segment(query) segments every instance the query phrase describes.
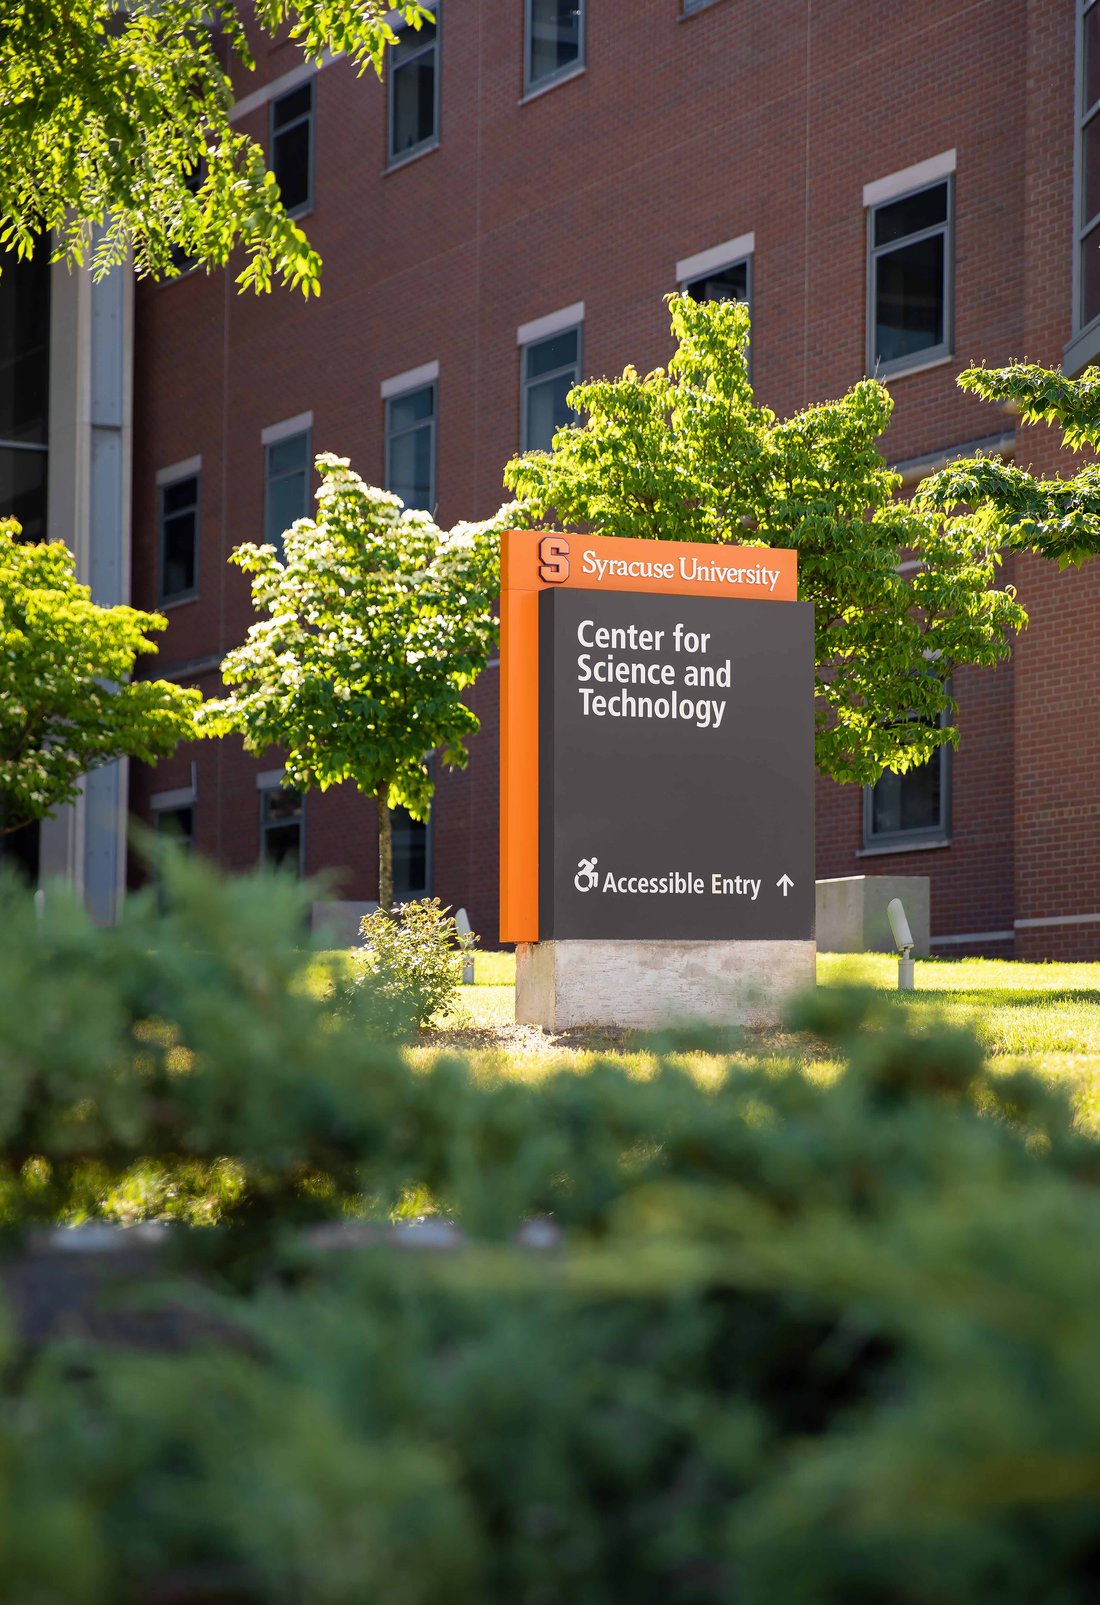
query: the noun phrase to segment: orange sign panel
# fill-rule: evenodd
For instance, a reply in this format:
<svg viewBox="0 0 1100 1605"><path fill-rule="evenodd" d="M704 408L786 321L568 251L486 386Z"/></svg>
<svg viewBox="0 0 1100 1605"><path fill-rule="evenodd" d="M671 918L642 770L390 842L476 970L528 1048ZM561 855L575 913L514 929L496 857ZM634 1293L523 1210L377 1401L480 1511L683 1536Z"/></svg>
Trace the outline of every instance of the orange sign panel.
<svg viewBox="0 0 1100 1605"><path fill-rule="evenodd" d="M528 531L506 531L501 538L501 941L511 942L538 940L539 735L538 722L538 594L547 587L788 602L797 600L797 557L794 551Z"/></svg>

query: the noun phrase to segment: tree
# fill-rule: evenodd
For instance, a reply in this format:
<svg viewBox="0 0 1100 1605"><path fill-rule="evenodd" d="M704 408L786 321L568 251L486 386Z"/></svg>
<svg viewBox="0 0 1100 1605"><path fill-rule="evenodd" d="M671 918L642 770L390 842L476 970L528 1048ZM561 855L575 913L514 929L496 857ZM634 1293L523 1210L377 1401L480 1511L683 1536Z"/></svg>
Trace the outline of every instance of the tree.
<svg viewBox="0 0 1100 1605"><path fill-rule="evenodd" d="M396 41L392 21L400 17L417 27L431 14L409 0L337 0L257 0L247 7L235 0L48 0L0 0L0 247L30 256L39 237L53 231L56 252L79 264L91 253L95 269L102 272L131 253L139 274L173 275L182 256L212 266L223 266L237 245L248 255L238 283L268 290L274 274L307 293L319 289L320 258L284 209L261 147L229 123L233 94L227 67L232 60L253 68L244 20L270 35L286 24L307 59L319 64L327 52L343 53L363 72L369 64L380 74L386 46Z"/></svg>
<svg viewBox="0 0 1100 1605"><path fill-rule="evenodd" d="M552 453L527 453L508 464L504 482L518 494L520 519L585 525L607 535L796 548L799 555L799 595L815 605L817 765L836 780L872 783L887 768L901 772L928 759L937 746L959 739L948 719L956 709L945 682L957 664L994 664L1008 653L1008 635L1027 621L1012 592L993 586L999 555L980 529L898 501L899 476L889 470L875 443L889 420L893 402L883 384L864 379L841 399L814 406L783 421L755 403L747 369L748 310L737 302L697 303L682 294L668 297L677 349L668 366L641 377L629 366L620 378L587 381L574 388L568 399L584 420L555 434Z"/></svg>
<svg viewBox="0 0 1100 1605"><path fill-rule="evenodd" d="M164 617L125 606L103 607L93 603L89 589L75 580L73 555L63 543L25 544L17 541L18 523L0 520L0 835L10 833L76 799L81 774L127 755L150 763L171 753L181 739L192 733L192 717L201 693L163 681L130 680L137 655L157 651L146 632L165 628Z"/></svg>
<svg viewBox="0 0 1100 1605"><path fill-rule="evenodd" d="M923 482L915 499L924 510L954 514L981 532L983 538L1010 551L1029 550L1064 567L1081 563L1100 552L1100 462L1086 461L1072 477L1044 479L1008 463L980 455L955 461ZM1046 423L1061 427L1064 444L1072 450L1100 451L1100 373L1090 368L1077 380L1035 365L1015 363L999 369L969 368L958 377L959 386L1001 406L1011 405L1026 424Z"/></svg>
<svg viewBox="0 0 1100 1605"><path fill-rule="evenodd" d="M492 604L500 583L493 532L504 519L442 531L423 513L404 509L399 497L364 484L345 459L325 454L316 460L321 479L318 520L299 519L285 535L283 560L271 545L246 544L236 548L230 560L252 575L253 606L268 616L251 626L245 644L227 654L221 670L230 695L204 705L197 722L209 736L239 731L249 752L283 747L287 780L305 790L350 781L377 801L379 828L379 903L386 910L393 904L390 808L401 804L418 820L426 817L434 787L428 757L437 748L447 764L465 766L467 737L478 730L478 718L459 698L485 666L498 635Z"/></svg>

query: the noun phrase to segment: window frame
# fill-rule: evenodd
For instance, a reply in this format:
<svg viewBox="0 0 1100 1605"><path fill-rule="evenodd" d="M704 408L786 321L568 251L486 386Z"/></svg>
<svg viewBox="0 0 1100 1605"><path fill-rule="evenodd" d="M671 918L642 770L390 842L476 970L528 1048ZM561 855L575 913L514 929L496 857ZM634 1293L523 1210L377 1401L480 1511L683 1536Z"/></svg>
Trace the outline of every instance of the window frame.
<svg viewBox="0 0 1100 1605"><path fill-rule="evenodd" d="M574 385L581 382L583 369L584 317L582 309L581 316L557 326L555 314L524 327L539 330L518 341L520 353L520 452L548 449L532 446L528 439L528 415L527 402L530 389L562 376L572 367L575 371ZM577 354L575 362L532 378L527 375L528 353L539 345L575 331L577 338Z"/></svg>
<svg viewBox="0 0 1100 1605"><path fill-rule="evenodd" d="M406 61L395 66L393 46L389 52L387 83L387 151L386 172L397 168L439 147L441 140L441 4L436 0L433 10L435 19L433 38L420 44ZM399 152L395 148L395 105L394 82L396 73L429 51L434 54L433 94L433 130L430 136ZM408 24L394 25L400 42L408 32L417 33Z"/></svg>
<svg viewBox="0 0 1100 1605"><path fill-rule="evenodd" d="M399 899L396 881L394 887L394 901L412 901L432 897L433 863L433 823L435 810L433 806L429 811L427 820L420 822L410 819L411 825L422 824L425 834L425 884L422 890L411 889ZM395 817L391 817L391 837L398 827Z"/></svg>
<svg viewBox="0 0 1100 1605"><path fill-rule="evenodd" d="M902 852L950 845L952 837L952 749L950 743L945 743L938 748L940 765L939 780L939 820L936 825L889 832L875 832L873 824L873 801L874 785L863 786L863 854ZM945 709L939 716L938 724L941 729L947 724L947 714ZM915 770L910 770L900 777L902 781Z"/></svg>
<svg viewBox="0 0 1100 1605"><path fill-rule="evenodd" d="M272 794L282 791L294 791L300 800L298 847L296 874L299 880L304 879L306 872L306 793L297 787L285 785L285 773L282 769L262 773L256 777L259 807L258 830L258 866L272 873L282 870L284 862L275 864L267 856L267 832L272 827L267 818L268 800Z"/></svg>
<svg viewBox="0 0 1100 1605"><path fill-rule="evenodd" d="M293 85L276 96L272 96L268 108L269 164L271 171L275 172L275 142L277 137L285 134L305 122L309 128L307 194L306 200L293 209L287 209L287 215L293 220L308 215L313 211L315 203L316 100L316 74L312 74L301 82ZM308 110L301 114L285 127L275 130L275 110L279 103L292 95L298 94L303 88L309 89L310 101Z"/></svg>
<svg viewBox="0 0 1100 1605"><path fill-rule="evenodd" d="M955 227L955 174L953 166L951 171L901 187L865 205L867 252L866 373L881 378L896 377L950 360L954 353ZM944 238L943 305L943 339L938 343L893 359L879 360L876 349L877 262L879 258L942 234ZM877 247L874 242L875 218L881 208L946 185L946 217L943 221Z"/></svg>
<svg viewBox="0 0 1100 1605"><path fill-rule="evenodd" d="M398 495L392 484L391 449L394 441L427 427L430 431L429 469L430 473L430 492L429 507L423 510L434 518L438 502L438 470L439 363L432 363L381 384L381 395L383 402L383 488ZM405 399L422 390L430 390L432 394L432 409L430 418L393 430L391 426L392 403Z"/></svg>
<svg viewBox="0 0 1100 1605"><path fill-rule="evenodd" d="M523 99L528 99L584 71L587 65L587 9L586 0L575 0L579 15L578 54L575 61L535 80L531 75L533 48L533 9L538 0L524 0L523 83Z"/></svg>
<svg viewBox="0 0 1100 1605"><path fill-rule="evenodd" d="M157 584L158 608L169 608L196 600L199 596L201 541L202 459L194 458L157 472L156 479L158 510L158 565ZM190 590L168 594L165 589L165 537L166 533L165 492L191 478L195 479L193 564L194 582Z"/></svg>
<svg viewBox="0 0 1100 1605"><path fill-rule="evenodd" d="M1100 355L1100 308L1087 322L1084 317L1084 282L1083 261L1086 238L1091 231L1097 234L1095 249L1100 250L1100 230L1096 228L1100 214L1087 219L1084 207L1087 174L1084 153L1085 130L1100 114L1100 98L1090 107L1084 103L1087 91L1085 53L1086 18L1100 4L1100 0L1078 0L1075 21L1074 142L1073 184L1073 250L1071 284L1071 338L1064 348L1066 372L1077 374Z"/></svg>
<svg viewBox="0 0 1100 1605"><path fill-rule="evenodd" d="M268 517L270 505L270 489L273 479L289 478L291 473L299 470L288 471L274 476L270 472L271 454L273 449L295 438L304 437L306 443L305 460L306 491L304 512L299 516L308 517L310 502L311 471L313 467L313 413L311 411L274 425L269 426L261 431L261 440L264 456L264 499L263 532L265 544L274 544L281 561L283 554L281 535L286 531L281 531L278 538L269 542L268 535Z"/></svg>

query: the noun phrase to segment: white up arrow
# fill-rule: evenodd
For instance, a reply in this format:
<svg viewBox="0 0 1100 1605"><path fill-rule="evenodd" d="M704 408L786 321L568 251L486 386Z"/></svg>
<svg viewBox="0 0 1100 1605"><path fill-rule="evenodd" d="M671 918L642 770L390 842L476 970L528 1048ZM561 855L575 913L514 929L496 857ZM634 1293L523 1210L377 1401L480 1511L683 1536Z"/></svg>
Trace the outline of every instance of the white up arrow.
<svg viewBox="0 0 1100 1605"><path fill-rule="evenodd" d="M785 873L776 884L782 890L784 898L787 897L789 889L793 886L793 880Z"/></svg>

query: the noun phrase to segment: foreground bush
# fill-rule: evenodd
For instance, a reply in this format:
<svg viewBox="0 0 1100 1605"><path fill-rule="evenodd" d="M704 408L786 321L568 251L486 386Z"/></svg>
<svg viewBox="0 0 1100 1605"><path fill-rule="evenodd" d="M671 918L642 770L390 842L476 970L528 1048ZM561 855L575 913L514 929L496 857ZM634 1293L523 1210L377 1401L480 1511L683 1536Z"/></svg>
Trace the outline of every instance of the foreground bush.
<svg viewBox="0 0 1100 1605"><path fill-rule="evenodd" d="M781 1059L736 1072L707 1092L666 1059L651 1080L632 1080L612 1064L527 1085L475 1081L457 1061L418 1074L360 1021L332 1008L294 942L292 893L198 879L181 882L166 924L138 907L117 932L95 932L57 906L37 929L18 904L0 924L0 1132L11 1224L101 1207L102 1187L144 1156L180 1173L220 1161L233 1172L216 1228L179 1234L187 1244L216 1244L237 1289L193 1275L184 1296L221 1334L173 1356L67 1342L31 1352L10 1327L0 1351L0 1597L39 1605L189 1600L400 1605L612 1605L672 1601L753 1605L1083 1605L1095 1600L1100 1522L1100 1150L1074 1130L1068 1102L1031 1076L993 1077L969 1036L897 1017L887 1001L820 993L796 1023L829 1044L842 1070L833 1086L815 1085ZM415 1184L462 1222L466 1245L444 1253L379 1246L340 1253L312 1251L300 1227L321 1214L384 1213ZM510 1239L529 1215L552 1215L562 1232L557 1248L518 1248Z"/></svg>

